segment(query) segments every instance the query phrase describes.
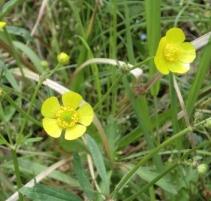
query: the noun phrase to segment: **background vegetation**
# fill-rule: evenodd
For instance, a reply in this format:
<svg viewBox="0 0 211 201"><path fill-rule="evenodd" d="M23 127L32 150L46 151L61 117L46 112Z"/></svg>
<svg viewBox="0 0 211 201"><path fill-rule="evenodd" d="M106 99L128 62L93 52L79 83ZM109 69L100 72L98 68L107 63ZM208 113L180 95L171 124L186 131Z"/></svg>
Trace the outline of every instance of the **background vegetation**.
<svg viewBox="0 0 211 201"><path fill-rule="evenodd" d="M187 75L177 76L169 75L163 77L151 87L150 83L158 77L153 62L153 58L160 38L169 28L177 26L183 29L187 37L187 41L191 41L211 31L211 2L207 0L57 0L34 1L30 0L0 0L1 9L0 18L7 22L6 30L0 32L0 168L0 200L5 200L20 188L19 200L77 201L86 200L92 201L113 200L127 201L131 200L150 201L160 200L171 201L206 201L211 200L211 177L209 168L211 160L210 120L211 108L211 97L210 60L211 44L204 46L197 52L197 57ZM79 93L92 105L98 119L89 128L84 138L73 141L66 141L62 138L56 139L50 138L43 130L41 123L42 118L40 112L41 103L51 95L60 96L57 92L42 84L43 78L47 77L70 89ZM139 79L134 78L127 69L127 64L123 69L119 64L115 66L98 62L87 65L81 70L75 71L81 64L93 58L108 58L129 63L142 69L143 73ZM40 82L35 82L23 76L16 76L15 69L28 69L41 75ZM70 65L56 69L57 61L57 54L64 51L71 57ZM184 111L177 97L178 93L174 88L175 80L178 84L184 100L189 126L185 120ZM36 178L38 184L33 188L21 187L31 180L33 185L34 178L41 173L42 181Z"/></svg>

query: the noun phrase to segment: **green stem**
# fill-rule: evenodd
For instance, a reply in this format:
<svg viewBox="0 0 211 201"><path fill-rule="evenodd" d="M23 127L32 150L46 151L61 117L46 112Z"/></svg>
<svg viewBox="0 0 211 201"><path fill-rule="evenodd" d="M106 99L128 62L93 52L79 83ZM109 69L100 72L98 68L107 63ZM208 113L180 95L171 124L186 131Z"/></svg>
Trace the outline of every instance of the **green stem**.
<svg viewBox="0 0 211 201"><path fill-rule="evenodd" d="M109 94L112 92L113 88L117 86L117 85L120 81L122 77L120 76L116 78L116 79L112 84L105 94L104 94L99 102L97 102L97 103L94 107L95 112L99 107L100 107L104 100L106 100L107 97L108 99Z"/></svg>
<svg viewBox="0 0 211 201"><path fill-rule="evenodd" d="M174 163L171 165L159 175L156 177L150 182L141 188L141 190L129 197L124 201L129 201L133 200L137 197L139 196L149 188L152 186L157 182L168 173L178 165L177 163Z"/></svg>
<svg viewBox="0 0 211 201"><path fill-rule="evenodd" d="M159 127L158 111L158 105L157 96L154 96L153 98L155 113L155 127L156 133L157 143L155 144L160 144L160 137L158 133Z"/></svg>
<svg viewBox="0 0 211 201"><path fill-rule="evenodd" d="M116 186L116 187L112 193L112 197L115 197L118 192L124 188L124 187L136 173L139 168L140 167L146 162L150 159L162 149L168 145L169 145L175 142L175 140L177 140L189 132L193 130L193 128L196 128L202 125L206 125L207 123L211 121L211 118L208 118L196 124L192 127L188 127L181 131L169 138L161 144L159 145L153 149L134 166L129 172L129 173L124 176Z"/></svg>
<svg viewBox="0 0 211 201"><path fill-rule="evenodd" d="M109 57L112 58L117 58L117 23L117 2L116 0L112 0L112 5L111 9L112 13L112 18L110 30L109 48ZM117 103L117 88L113 88L111 94L111 101L115 104L111 104L111 111L112 115L114 116L116 112L117 106L118 105L114 103ZM112 74L111 79L111 83L114 83L116 79L117 74L116 73L116 69L114 68L111 69ZM110 105L109 105L107 105L109 109ZM111 84L109 83L108 83L109 85Z"/></svg>
<svg viewBox="0 0 211 201"><path fill-rule="evenodd" d="M173 78L173 74L170 74L169 77L170 94L170 98L171 102L170 101L171 116L173 129L173 133L177 133L179 130L178 117L177 119L178 107L177 97L174 87ZM182 147L181 146L181 141L179 138L178 141L176 143L178 148Z"/></svg>
<svg viewBox="0 0 211 201"><path fill-rule="evenodd" d="M28 109L26 113L29 117L30 115L30 114L33 104L35 100L35 98L42 84L42 81L39 81L36 87L32 96L32 98ZM28 121L28 120L29 119L25 118L23 123L22 124L21 128L19 133L22 134L20 133L24 133L23 132Z"/></svg>
<svg viewBox="0 0 211 201"><path fill-rule="evenodd" d="M37 126L42 127L41 123L32 117L28 114L15 103L17 102L13 101L13 100L9 95L5 95L4 97L9 103L15 107L18 112L19 112L32 122L37 125Z"/></svg>
<svg viewBox="0 0 211 201"><path fill-rule="evenodd" d="M149 55L150 57L155 55L156 50L160 39L160 32L161 26L160 28L161 16L161 0L146 0L144 1L145 7L145 16L146 20L147 36L147 44ZM149 72L150 77L153 77L154 75L157 71L153 62L154 61L150 61L149 64L150 65ZM159 82L157 82L151 89L151 93L154 97L155 96L158 94L159 88Z"/></svg>
<svg viewBox="0 0 211 201"><path fill-rule="evenodd" d="M172 120L173 128L174 133L177 133L179 129L178 127L177 112L178 114L177 103L177 98L174 88L173 80L173 76L171 73L169 76L170 95L171 104L170 102Z"/></svg>
<svg viewBox="0 0 211 201"><path fill-rule="evenodd" d="M151 122L151 118L149 114L149 108L146 96L142 95L135 97L132 91L131 90L129 82L126 76L123 76L122 80L126 90L127 95L132 105L137 116L137 118L140 124L141 129L144 134L144 137L146 141L149 148L152 149L158 145L155 145L155 141L153 135L153 130ZM162 163L161 159L159 155L155 154L153 157L154 162L159 171L160 170L162 169Z"/></svg>
<svg viewBox="0 0 211 201"><path fill-rule="evenodd" d="M11 49L12 55L15 59L19 68L20 68L20 72L21 72L23 78L25 77L24 74L23 70L23 66L19 57L17 53L16 54L16 49L13 44L12 37L11 39L10 35L6 29L4 29L5 36L7 40L7 41L9 44Z"/></svg>
<svg viewBox="0 0 211 201"><path fill-rule="evenodd" d="M13 161L14 169L15 171L17 186L19 190L22 186L22 183L20 173L18 162L16 151L15 147L14 149L13 147L11 150ZM23 197L19 192L19 200L22 201L23 201Z"/></svg>
<svg viewBox="0 0 211 201"><path fill-rule="evenodd" d="M156 201L155 195L155 191L153 186L150 186L149 191L150 197L150 201Z"/></svg>
<svg viewBox="0 0 211 201"><path fill-rule="evenodd" d="M30 115L30 113L32 109L33 105L35 101L35 99L38 93L40 88L42 85L43 81L44 81L52 75L60 68L60 64L57 64L57 65L53 70L48 73L44 75L41 75L39 80L33 93L32 96L29 107L26 113L29 117ZM23 123L22 124L21 128L19 133L23 133L25 127L28 121L28 118L25 118Z"/></svg>

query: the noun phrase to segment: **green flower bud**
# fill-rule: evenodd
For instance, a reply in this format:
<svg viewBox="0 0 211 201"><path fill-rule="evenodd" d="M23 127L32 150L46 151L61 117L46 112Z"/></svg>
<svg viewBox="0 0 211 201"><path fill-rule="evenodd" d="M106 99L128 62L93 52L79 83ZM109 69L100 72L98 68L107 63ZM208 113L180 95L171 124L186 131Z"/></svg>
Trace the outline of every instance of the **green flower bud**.
<svg viewBox="0 0 211 201"><path fill-rule="evenodd" d="M210 118L206 121L205 126L205 127L210 128L211 128L211 118Z"/></svg>
<svg viewBox="0 0 211 201"><path fill-rule="evenodd" d="M49 65L47 61L45 60L41 61L41 63L42 67L47 68L49 67Z"/></svg>
<svg viewBox="0 0 211 201"><path fill-rule="evenodd" d="M208 165L206 164L200 164L199 166L198 164L197 170L200 175L202 175L206 174L206 173L208 170Z"/></svg>

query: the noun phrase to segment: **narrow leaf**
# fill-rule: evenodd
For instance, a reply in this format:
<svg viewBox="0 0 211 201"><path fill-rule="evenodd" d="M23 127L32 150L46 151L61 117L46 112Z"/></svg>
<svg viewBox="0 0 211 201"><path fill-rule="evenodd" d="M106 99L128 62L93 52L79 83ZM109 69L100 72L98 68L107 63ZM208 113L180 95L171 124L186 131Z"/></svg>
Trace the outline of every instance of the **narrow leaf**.
<svg viewBox="0 0 211 201"><path fill-rule="evenodd" d="M2 18L8 14L8 13L12 11L13 8L23 1L24 0L10 0L6 2L3 6L0 13L0 18Z"/></svg>
<svg viewBox="0 0 211 201"><path fill-rule="evenodd" d="M98 173L100 176L102 180L102 183L103 181L106 185L107 187L107 191L108 193L109 185L108 177L107 175L105 166L103 158L102 153L99 148L95 141L91 136L87 135L87 142L88 148L91 154L94 161L94 163L98 172Z"/></svg>
<svg viewBox="0 0 211 201"><path fill-rule="evenodd" d="M95 200L95 198L94 194L93 189L85 172L83 168L82 163L80 157L77 153L74 153L73 155L74 159L73 161L74 165L74 169L79 183L81 187L89 199L90 201Z"/></svg>
<svg viewBox="0 0 211 201"><path fill-rule="evenodd" d="M192 86L189 93L188 94L186 104L186 108L189 115L191 115L192 111L193 111L195 102L196 102L202 86L204 79L204 78L207 74L210 66L211 60L210 54L211 50L211 43L209 43L204 49L202 53L202 55L200 59L200 62L198 66L198 70L193 82Z"/></svg>
<svg viewBox="0 0 211 201"><path fill-rule="evenodd" d="M47 186L39 184L38 184L33 188L26 188L26 187L21 189L20 192L28 198L29 198L33 201L44 201L42 200L49 201L82 201L79 197L70 192L64 191L59 189L47 187Z"/></svg>

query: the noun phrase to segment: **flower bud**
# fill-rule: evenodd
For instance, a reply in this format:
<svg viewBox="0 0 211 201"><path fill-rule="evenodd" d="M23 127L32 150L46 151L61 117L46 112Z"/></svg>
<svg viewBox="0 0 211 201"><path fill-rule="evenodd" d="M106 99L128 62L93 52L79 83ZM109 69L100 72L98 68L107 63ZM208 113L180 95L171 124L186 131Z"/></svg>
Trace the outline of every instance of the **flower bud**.
<svg viewBox="0 0 211 201"><path fill-rule="evenodd" d="M206 124L205 122L205 127L210 128L211 128L211 118L207 119Z"/></svg>
<svg viewBox="0 0 211 201"><path fill-rule="evenodd" d="M41 61L41 66L45 68L48 68L49 66L48 62L46 60L42 60L44 61Z"/></svg>
<svg viewBox="0 0 211 201"><path fill-rule="evenodd" d="M61 52L57 57L57 60L59 64L66 65L68 64L70 59L69 54L68 56L65 52Z"/></svg>
<svg viewBox="0 0 211 201"><path fill-rule="evenodd" d="M203 163L203 164L198 165L197 170L200 175L202 175L206 174L206 173L208 169L208 165Z"/></svg>

